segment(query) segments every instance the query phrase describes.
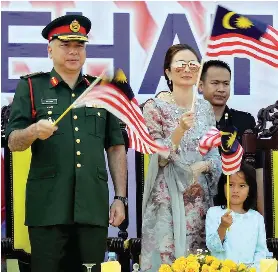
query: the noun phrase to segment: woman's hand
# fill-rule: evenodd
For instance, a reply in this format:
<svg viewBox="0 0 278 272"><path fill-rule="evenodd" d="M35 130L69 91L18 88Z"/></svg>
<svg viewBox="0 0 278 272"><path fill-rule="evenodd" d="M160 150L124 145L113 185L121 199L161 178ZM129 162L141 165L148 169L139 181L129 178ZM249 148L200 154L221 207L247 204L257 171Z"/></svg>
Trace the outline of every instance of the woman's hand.
<svg viewBox="0 0 278 272"><path fill-rule="evenodd" d="M182 130L186 131L190 129L193 125L194 119L194 113L192 112L188 112L184 113L181 117L180 122L180 126Z"/></svg>
<svg viewBox="0 0 278 272"><path fill-rule="evenodd" d="M197 182L200 175L204 172L208 172L210 168L210 162L206 161L198 161L200 162L196 162L191 165L190 166L192 170L193 174L194 182Z"/></svg>

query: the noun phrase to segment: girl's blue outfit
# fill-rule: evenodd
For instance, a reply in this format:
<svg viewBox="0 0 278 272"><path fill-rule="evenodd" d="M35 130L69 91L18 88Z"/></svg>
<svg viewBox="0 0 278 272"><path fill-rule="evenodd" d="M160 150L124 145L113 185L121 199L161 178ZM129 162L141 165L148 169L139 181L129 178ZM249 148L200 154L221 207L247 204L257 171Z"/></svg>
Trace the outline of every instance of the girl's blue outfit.
<svg viewBox="0 0 278 272"><path fill-rule="evenodd" d="M222 243L218 234L218 228L221 222L221 218L227 211L227 209L223 209L219 206L216 206L209 209L206 216L206 244L212 255L221 260L228 259L232 260L237 263L242 263L249 264L254 267L259 271L260 263L260 259L265 259L268 252L266 241L266 236L264 220L263 216L256 211L251 209L247 212L243 214L236 213L232 211L231 214L233 218L233 223L230 228L226 233L223 243Z"/></svg>

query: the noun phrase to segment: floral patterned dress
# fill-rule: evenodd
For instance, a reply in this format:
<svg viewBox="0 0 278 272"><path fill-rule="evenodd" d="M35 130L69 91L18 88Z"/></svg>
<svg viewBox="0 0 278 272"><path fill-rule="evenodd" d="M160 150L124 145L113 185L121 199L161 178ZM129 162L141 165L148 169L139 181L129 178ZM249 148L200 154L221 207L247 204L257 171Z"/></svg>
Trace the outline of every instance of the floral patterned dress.
<svg viewBox="0 0 278 272"><path fill-rule="evenodd" d="M173 220L173 205L170 203L175 199L175 195L171 198L167 184L172 184L166 179L172 175L165 176L165 169L178 162L187 167L196 162L202 160L211 162L211 168L209 173L201 174L196 185L192 185L188 181L190 175L184 175L181 170L179 174L179 180L185 189L182 192L184 209L180 209L185 215L185 225L183 226L186 238L186 249L183 255L186 255L188 250L195 251L196 249L205 248L205 216L207 211L212 205L213 196L216 194L218 180L221 173L221 163L219 154L217 149L213 149L203 158L198 151L198 144L201 137L213 126L215 126L215 117L210 104L206 101L202 99L197 99L195 103L195 121L194 125L190 130L186 132L181 141L179 148L175 152L171 146L171 134L178 124L181 116L186 110L179 107L175 104L165 101L162 97L148 100L145 105L143 111L147 126L152 137L170 148L171 152L166 165L159 162L158 170L155 181L146 200L146 206L143 210L142 237L141 265L142 271L148 271L157 272L162 263L166 263L171 264L173 260L180 256L175 256L175 248L174 225L180 223ZM176 236L176 241L180 238ZM153 171L149 168L149 172Z"/></svg>

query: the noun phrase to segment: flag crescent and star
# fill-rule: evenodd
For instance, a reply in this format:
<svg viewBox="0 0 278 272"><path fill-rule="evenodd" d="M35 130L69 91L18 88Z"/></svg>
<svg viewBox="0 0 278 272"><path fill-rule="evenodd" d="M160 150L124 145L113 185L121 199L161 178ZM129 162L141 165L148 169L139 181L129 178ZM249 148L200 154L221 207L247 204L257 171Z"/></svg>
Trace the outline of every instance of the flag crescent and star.
<svg viewBox="0 0 278 272"><path fill-rule="evenodd" d="M244 29L251 28L253 25L253 23L247 18L243 16L240 16L236 18L235 23L235 27L231 25L231 19L233 15L238 15L236 12L230 11L223 16L222 22L222 26L226 29L232 30L235 29L239 28L240 29Z"/></svg>

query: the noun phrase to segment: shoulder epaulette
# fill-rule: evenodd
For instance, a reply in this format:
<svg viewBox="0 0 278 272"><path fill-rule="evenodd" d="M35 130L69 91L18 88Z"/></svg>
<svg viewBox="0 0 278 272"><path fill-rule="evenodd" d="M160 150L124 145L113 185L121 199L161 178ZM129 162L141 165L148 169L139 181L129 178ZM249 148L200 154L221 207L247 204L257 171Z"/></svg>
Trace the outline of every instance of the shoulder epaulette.
<svg viewBox="0 0 278 272"><path fill-rule="evenodd" d="M36 76L45 75L50 73L48 72L34 72L36 73L27 74L25 75L20 77L21 79L25 79Z"/></svg>

